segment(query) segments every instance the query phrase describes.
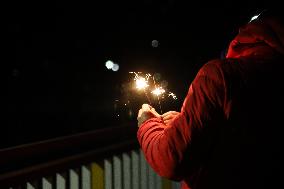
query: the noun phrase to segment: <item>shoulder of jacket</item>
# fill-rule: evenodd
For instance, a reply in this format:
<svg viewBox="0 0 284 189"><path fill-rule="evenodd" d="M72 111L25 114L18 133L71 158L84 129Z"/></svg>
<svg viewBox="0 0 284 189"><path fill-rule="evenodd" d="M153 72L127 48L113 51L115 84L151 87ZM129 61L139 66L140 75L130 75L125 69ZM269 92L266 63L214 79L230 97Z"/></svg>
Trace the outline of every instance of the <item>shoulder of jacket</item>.
<svg viewBox="0 0 284 189"><path fill-rule="evenodd" d="M213 59L209 61L203 66L210 67L221 67L228 63L230 61L226 59Z"/></svg>
<svg viewBox="0 0 284 189"><path fill-rule="evenodd" d="M219 70L223 68L221 67L225 66L222 64L225 64L225 61L221 59L215 59L211 60L204 64L201 68L199 72L201 72L202 75L202 73L215 72Z"/></svg>

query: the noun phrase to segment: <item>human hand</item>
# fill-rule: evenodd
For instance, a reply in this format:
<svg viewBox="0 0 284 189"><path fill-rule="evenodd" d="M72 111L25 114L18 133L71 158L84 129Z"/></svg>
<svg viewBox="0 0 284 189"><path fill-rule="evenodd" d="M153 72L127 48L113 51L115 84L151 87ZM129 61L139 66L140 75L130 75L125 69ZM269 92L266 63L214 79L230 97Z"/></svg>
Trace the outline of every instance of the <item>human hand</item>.
<svg viewBox="0 0 284 189"><path fill-rule="evenodd" d="M181 113L179 112L173 111L169 111L165 113L161 116L163 120L166 125L171 121L179 114Z"/></svg>
<svg viewBox="0 0 284 189"><path fill-rule="evenodd" d="M137 118L138 122L138 127L147 120L151 118L157 117L161 117L161 115L160 114L156 112L154 108L148 104L143 104L141 109L139 110Z"/></svg>

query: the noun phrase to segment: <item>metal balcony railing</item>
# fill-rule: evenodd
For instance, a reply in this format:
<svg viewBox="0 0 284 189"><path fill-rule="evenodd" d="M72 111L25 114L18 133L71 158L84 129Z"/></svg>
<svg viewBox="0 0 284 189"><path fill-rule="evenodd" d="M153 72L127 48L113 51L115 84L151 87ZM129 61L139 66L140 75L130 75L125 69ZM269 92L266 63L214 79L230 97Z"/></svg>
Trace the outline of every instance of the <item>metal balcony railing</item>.
<svg viewBox="0 0 284 189"><path fill-rule="evenodd" d="M133 125L110 128L63 137L40 142L13 147L0 150L0 189L173 189L180 188L178 183L159 177L151 168L147 163L140 149L136 139L136 134L137 128Z"/></svg>

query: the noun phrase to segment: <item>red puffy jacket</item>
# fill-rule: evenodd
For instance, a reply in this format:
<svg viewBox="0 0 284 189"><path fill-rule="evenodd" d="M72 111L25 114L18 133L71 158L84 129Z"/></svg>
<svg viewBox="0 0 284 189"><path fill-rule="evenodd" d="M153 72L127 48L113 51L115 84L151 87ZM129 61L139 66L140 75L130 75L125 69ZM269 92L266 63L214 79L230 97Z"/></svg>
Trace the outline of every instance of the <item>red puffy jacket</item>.
<svg viewBox="0 0 284 189"><path fill-rule="evenodd" d="M161 118L152 118L143 123L138 130L137 136L142 149L149 164L160 176L182 182L182 189L216 188L220 189L243 188L272 188L277 186L281 179L278 172L282 163L281 152L283 148L280 129L283 125L283 82L284 29L283 25L271 20L252 21L242 28L239 33L231 43L228 51L227 58L223 60L213 60L207 63L201 68L190 86L179 115L173 119L169 125L165 125Z"/></svg>

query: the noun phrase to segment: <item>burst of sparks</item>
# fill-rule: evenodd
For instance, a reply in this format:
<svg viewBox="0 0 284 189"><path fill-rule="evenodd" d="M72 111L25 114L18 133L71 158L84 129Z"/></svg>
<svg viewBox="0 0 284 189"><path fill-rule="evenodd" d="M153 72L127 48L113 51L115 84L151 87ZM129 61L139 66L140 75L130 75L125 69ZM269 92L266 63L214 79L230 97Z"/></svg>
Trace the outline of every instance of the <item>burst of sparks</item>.
<svg viewBox="0 0 284 189"><path fill-rule="evenodd" d="M149 86L148 81L150 76L151 76L150 74L146 74L145 77L140 76L140 75L138 74L142 72L135 73L137 72L128 72L131 73L135 74L135 78L134 79L136 86L137 89L140 90L145 89Z"/></svg>
<svg viewBox="0 0 284 189"><path fill-rule="evenodd" d="M164 92L165 94L165 90L161 87L156 87L158 88L155 88L152 92L154 95L159 96L163 94Z"/></svg>
<svg viewBox="0 0 284 189"><path fill-rule="evenodd" d="M151 102L149 96L148 97L146 88L150 88L154 87L154 90L150 89L152 94L158 98L159 103L160 105L160 98L163 98L165 93L167 92L168 93L167 95L175 100L177 99L176 95L174 93L170 92L168 92L163 88L159 86L156 86L155 80L154 77L150 76L152 75L148 73L146 74L142 74L142 72L128 72L135 75L134 79L135 83L135 88L140 91L143 90L150 104ZM150 78L153 79L154 84L149 82L153 80L149 80ZM161 107L160 108L161 110Z"/></svg>
<svg viewBox="0 0 284 189"><path fill-rule="evenodd" d="M148 82L145 78L141 77L139 78L137 78L136 81L136 88L139 90L147 88L149 86L148 83Z"/></svg>
<svg viewBox="0 0 284 189"><path fill-rule="evenodd" d="M171 92L167 95L170 97L170 96L174 99L176 100L177 98L175 94Z"/></svg>

